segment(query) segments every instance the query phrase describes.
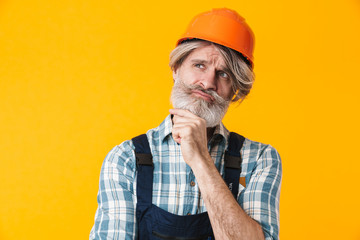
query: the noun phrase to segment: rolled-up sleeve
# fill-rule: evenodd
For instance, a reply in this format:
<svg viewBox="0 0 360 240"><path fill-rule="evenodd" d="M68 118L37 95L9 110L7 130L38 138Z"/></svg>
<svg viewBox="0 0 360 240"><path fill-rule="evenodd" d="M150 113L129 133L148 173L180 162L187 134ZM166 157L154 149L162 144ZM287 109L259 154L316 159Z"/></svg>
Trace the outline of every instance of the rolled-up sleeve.
<svg viewBox="0 0 360 240"><path fill-rule="evenodd" d="M101 169L98 196L97 195L98 207L95 216L95 222L90 233L90 239L135 239L137 230L135 213L136 209L136 197L134 193L134 182L136 171L135 157L133 151L133 146L131 142L127 141L115 147L109 152L104 161Z"/></svg>
<svg viewBox="0 0 360 240"><path fill-rule="evenodd" d="M246 213L259 223L262 227L266 240L274 240L279 239L279 202L282 172L282 166L280 157L276 149L269 145L259 144L262 146L258 150L256 156L256 162L248 163L254 167L247 177L247 187L240 193L239 202Z"/></svg>

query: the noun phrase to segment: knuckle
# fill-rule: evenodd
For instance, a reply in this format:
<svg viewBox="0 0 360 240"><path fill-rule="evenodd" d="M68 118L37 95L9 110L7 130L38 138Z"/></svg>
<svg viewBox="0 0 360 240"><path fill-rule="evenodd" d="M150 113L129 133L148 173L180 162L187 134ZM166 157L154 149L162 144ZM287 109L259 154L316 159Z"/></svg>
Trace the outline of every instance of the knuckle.
<svg viewBox="0 0 360 240"><path fill-rule="evenodd" d="M195 121L198 126L200 126L204 124L205 122L205 120L201 118L197 118Z"/></svg>
<svg viewBox="0 0 360 240"><path fill-rule="evenodd" d="M197 123L195 122L190 122L189 124L189 128L190 127L192 128L197 127Z"/></svg>

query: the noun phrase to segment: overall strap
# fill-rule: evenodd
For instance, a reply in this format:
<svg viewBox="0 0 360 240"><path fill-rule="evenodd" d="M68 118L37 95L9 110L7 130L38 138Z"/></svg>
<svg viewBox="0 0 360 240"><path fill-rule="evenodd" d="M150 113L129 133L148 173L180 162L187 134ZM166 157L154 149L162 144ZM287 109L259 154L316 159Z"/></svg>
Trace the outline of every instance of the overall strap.
<svg viewBox="0 0 360 240"><path fill-rule="evenodd" d="M241 165L242 159L240 153L240 151L243 145L245 138L237 133L231 132L230 133L227 152L226 150L225 155L225 181L236 200L239 186L239 182L241 170Z"/></svg>
<svg viewBox="0 0 360 240"><path fill-rule="evenodd" d="M153 175L153 167L152 156L148 140L146 134L142 134L132 139L133 144L135 147L135 153L137 168L137 181L136 185L137 193L137 200L139 204L152 205L152 197Z"/></svg>

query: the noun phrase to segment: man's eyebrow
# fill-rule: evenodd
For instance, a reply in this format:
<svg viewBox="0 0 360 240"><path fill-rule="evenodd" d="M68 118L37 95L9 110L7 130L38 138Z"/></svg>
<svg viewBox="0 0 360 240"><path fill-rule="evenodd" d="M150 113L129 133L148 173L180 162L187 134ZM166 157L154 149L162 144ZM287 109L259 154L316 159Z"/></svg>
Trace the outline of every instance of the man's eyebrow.
<svg viewBox="0 0 360 240"><path fill-rule="evenodd" d="M209 61L202 59L191 59L192 64L193 63L208 64L209 62ZM230 70L227 66L221 65L219 69L226 72L230 72Z"/></svg>
<svg viewBox="0 0 360 240"><path fill-rule="evenodd" d="M224 66L220 66L223 68L221 70L225 72L230 74L231 72L231 71L228 67Z"/></svg>
<svg viewBox="0 0 360 240"><path fill-rule="evenodd" d="M208 61L201 59L192 59L191 62L196 63L210 63Z"/></svg>

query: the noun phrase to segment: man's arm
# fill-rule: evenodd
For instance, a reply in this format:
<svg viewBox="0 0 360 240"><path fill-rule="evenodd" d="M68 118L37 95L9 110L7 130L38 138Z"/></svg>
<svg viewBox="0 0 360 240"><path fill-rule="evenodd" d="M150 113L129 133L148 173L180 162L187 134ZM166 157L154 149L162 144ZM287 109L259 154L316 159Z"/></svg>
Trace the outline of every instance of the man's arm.
<svg viewBox="0 0 360 240"><path fill-rule="evenodd" d="M207 145L206 126L204 120L184 110L174 109L169 111L174 115L173 137L176 141L181 144L182 153L185 161L192 168L197 180L208 212L216 239L264 239L264 233L261 225L244 212L227 187L215 166L208 152Z"/></svg>
<svg viewBox="0 0 360 240"><path fill-rule="evenodd" d="M137 228L135 214L136 205L135 204L136 200L134 194L133 184L135 176L135 162L132 150L128 141L112 149L106 157L101 168L99 189L98 194L98 206L95 217L95 222L90 234L90 239L135 239Z"/></svg>
<svg viewBox="0 0 360 240"><path fill-rule="evenodd" d="M226 185L212 161L212 160L201 161L200 159L194 159L194 161L198 161L192 168L198 182L211 222L216 239L264 239L264 234L260 225L245 213L244 211L237 202L232 194Z"/></svg>

